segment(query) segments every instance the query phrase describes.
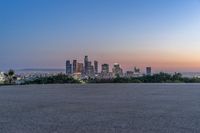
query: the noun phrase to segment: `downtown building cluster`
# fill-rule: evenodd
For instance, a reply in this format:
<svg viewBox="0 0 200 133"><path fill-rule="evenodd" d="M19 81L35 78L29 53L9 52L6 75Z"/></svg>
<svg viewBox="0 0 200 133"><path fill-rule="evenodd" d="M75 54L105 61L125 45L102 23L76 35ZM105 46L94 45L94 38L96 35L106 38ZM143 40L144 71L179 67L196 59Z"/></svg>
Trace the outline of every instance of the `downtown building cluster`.
<svg viewBox="0 0 200 133"><path fill-rule="evenodd" d="M114 64L111 71L110 72L110 68L109 64L103 64L102 63L100 73L99 70L99 65L98 61L89 61L88 55L84 57L84 61L85 62L81 63L76 60L73 60L72 62L69 60L66 61L66 75L73 76L73 77L78 79L89 78L96 78L107 79L119 77L128 77L126 78L134 77L138 77L143 75L140 71L140 69L135 67L133 71L127 71L124 73L122 68L121 68L120 64L116 63L114 63ZM146 75L151 75L152 73L151 67L146 67Z"/></svg>
<svg viewBox="0 0 200 133"><path fill-rule="evenodd" d="M90 77L93 78L97 76L98 74L98 61L94 61L93 64L90 60L89 62L88 56L85 56L84 61L84 63L80 63L76 60L73 60L71 64L70 60L67 60L66 63L66 73L67 75L71 75L76 78Z"/></svg>

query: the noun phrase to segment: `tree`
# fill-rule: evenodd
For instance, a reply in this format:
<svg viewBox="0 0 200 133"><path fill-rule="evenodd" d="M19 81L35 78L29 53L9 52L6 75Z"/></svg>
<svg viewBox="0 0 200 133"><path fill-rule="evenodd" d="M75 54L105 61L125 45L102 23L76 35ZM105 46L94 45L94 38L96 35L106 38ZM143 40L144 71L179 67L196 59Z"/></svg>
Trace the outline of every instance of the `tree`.
<svg viewBox="0 0 200 133"><path fill-rule="evenodd" d="M17 78L15 75L15 71L10 69L7 73L4 73L6 81L5 79L5 83L7 84L11 84L16 83L14 82L18 79Z"/></svg>
<svg viewBox="0 0 200 133"><path fill-rule="evenodd" d="M182 74L180 73L176 73L172 76L173 80L178 81L176 80L181 80L182 78Z"/></svg>

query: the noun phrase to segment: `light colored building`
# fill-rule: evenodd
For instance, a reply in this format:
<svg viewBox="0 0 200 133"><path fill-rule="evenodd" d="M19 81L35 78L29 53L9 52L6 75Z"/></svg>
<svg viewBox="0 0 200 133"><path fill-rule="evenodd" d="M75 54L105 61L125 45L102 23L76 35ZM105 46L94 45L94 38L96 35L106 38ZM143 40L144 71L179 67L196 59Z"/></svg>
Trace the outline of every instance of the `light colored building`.
<svg viewBox="0 0 200 133"><path fill-rule="evenodd" d="M76 72L78 73L73 73L73 78L76 79L81 79L82 77L82 73Z"/></svg>
<svg viewBox="0 0 200 133"><path fill-rule="evenodd" d="M4 73L2 72L0 72L0 84L4 83L5 79Z"/></svg>

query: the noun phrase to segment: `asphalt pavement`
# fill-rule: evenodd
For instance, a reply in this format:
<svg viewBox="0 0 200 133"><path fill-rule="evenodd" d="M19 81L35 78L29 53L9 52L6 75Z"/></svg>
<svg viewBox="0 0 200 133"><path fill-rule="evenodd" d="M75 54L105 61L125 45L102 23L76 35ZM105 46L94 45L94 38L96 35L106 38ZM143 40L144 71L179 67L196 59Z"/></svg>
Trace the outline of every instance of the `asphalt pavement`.
<svg viewBox="0 0 200 133"><path fill-rule="evenodd" d="M74 84L66 84L64 85L39 85L17 86L0 86L0 133L200 133L200 84L86 84L82 85Z"/></svg>

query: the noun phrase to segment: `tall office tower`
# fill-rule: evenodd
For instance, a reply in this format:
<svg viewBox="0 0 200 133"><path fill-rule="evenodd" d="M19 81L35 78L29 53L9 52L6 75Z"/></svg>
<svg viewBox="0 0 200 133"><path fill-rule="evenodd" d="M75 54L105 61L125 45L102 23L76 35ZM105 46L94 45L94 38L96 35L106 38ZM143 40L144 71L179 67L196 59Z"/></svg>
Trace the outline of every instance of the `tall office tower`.
<svg viewBox="0 0 200 133"><path fill-rule="evenodd" d="M77 71L77 60L73 60L73 73L76 73Z"/></svg>
<svg viewBox="0 0 200 133"><path fill-rule="evenodd" d="M70 60L67 60L66 63L66 74L69 75L72 73L72 64L70 64Z"/></svg>
<svg viewBox="0 0 200 133"><path fill-rule="evenodd" d="M94 76L94 66L92 66L92 64L89 60L87 66L88 66L87 71L87 76L92 77Z"/></svg>
<svg viewBox="0 0 200 133"><path fill-rule="evenodd" d="M83 63L78 63L77 68L77 72L83 74L84 70Z"/></svg>
<svg viewBox="0 0 200 133"><path fill-rule="evenodd" d="M102 68L101 73L104 74L108 74L109 72L109 65L107 64L102 64Z"/></svg>
<svg viewBox="0 0 200 133"><path fill-rule="evenodd" d="M84 72L86 76L88 73L88 56L85 56L84 61Z"/></svg>
<svg viewBox="0 0 200 133"><path fill-rule="evenodd" d="M94 70L95 74L98 74L98 61L94 61Z"/></svg>
<svg viewBox="0 0 200 133"><path fill-rule="evenodd" d="M121 67L120 69L120 65L117 63L115 63L113 69L112 68L113 74L114 77L118 76L122 77L120 76L123 76L123 71Z"/></svg>
<svg viewBox="0 0 200 133"><path fill-rule="evenodd" d="M109 79L113 77L111 72L109 72L109 65L107 64L102 64L101 68L102 66L101 71L100 77L103 79Z"/></svg>
<svg viewBox="0 0 200 133"><path fill-rule="evenodd" d="M146 75L150 75L149 76L153 73L150 71L152 71L151 67L146 67Z"/></svg>

